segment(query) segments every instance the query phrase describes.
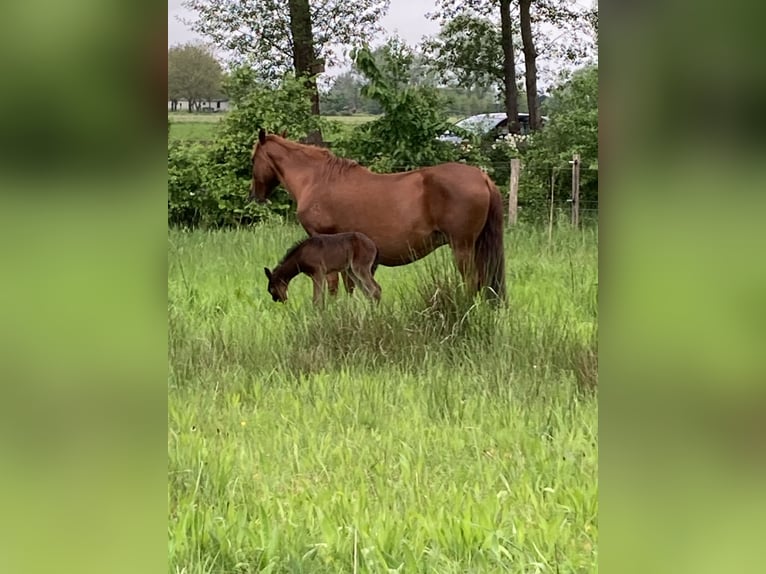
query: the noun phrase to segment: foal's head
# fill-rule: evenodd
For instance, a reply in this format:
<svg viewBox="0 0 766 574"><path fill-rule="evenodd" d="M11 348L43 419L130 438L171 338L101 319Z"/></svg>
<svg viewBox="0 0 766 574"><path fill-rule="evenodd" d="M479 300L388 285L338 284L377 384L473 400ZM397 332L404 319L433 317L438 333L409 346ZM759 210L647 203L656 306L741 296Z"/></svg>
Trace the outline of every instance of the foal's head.
<svg viewBox="0 0 766 574"><path fill-rule="evenodd" d="M274 189L278 186L279 182L278 176L275 168L267 153L263 149L264 145L267 141L265 131L260 128L258 140L254 147L252 155L252 175L251 190L249 196L250 201L256 200L260 203L266 202L268 197Z"/></svg>
<svg viewBox="0 0 766 574"><path fill-rule="evenodd" d="M288 284L280 278L277 278L268 268L264 267L265 273L268 279L268 291L275 302L281 302L283 303L287 301L287 290Z"/></svg>

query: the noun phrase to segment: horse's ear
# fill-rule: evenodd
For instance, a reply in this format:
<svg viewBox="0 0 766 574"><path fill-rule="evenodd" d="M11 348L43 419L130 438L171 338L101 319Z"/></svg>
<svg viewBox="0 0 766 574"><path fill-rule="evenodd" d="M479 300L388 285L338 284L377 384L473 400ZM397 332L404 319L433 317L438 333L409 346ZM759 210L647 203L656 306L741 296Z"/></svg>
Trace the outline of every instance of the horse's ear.
<svg viewBox="0 0 766 574"><path fill-rule="evenodd" d="M272 277L272 274L270 270L266 267L264 267L264 271L266 276L270 281Z"/></svg>
<svg viewBox="0 0 766 574"><path fill-rule="evenodd" d="M286 129L282 131L281 136L283 138L285 138L287 133L287 130Z"/></svg>
<svg viewBox="0 0 766 574"><path fill-rule="evenodd" d="M266 133L264 129L262 127L259 131L258 137L261 144L264 144L266 140Z"/></svg>

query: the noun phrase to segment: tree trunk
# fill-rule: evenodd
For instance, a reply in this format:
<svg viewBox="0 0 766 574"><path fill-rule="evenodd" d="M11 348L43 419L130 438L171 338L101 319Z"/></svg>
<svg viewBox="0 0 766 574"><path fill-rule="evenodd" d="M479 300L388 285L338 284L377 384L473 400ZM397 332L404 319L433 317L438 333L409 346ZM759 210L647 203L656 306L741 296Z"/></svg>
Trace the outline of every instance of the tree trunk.
<svg viewBox="0 0 766 574"><path fill-rule="evenodd" d="M526 91L529 115L529 120L530 130L534 131L540 129L541 123L537 93L537 83L536 52L533 41L530 11L532 0L519 0L521 34L525 60L526 84Z"/></svg>
<svg viewBox="0 0 766 574"><path fill-rule="evenodd" d="M312 107L312 115L320 116L318 88L314 76L315 60L313 42L313 36L309 0L288 0L290 19L290 26L293 42L293 59L296 76L304 76L305 84L309 90ZM322 143L322 134L318 130L308 134L307 143L318 145Z"/></svg>
<svg viewBox="0 0 766 574"><path fill-rule="evenodd" d="M509 133L517 134L520 133L520 124L518 121L518 114L517 91L515 79L515 64L510 4L512 0L500 0L501 32L503 55L504 91L505 111L507 115Z"/></svg>

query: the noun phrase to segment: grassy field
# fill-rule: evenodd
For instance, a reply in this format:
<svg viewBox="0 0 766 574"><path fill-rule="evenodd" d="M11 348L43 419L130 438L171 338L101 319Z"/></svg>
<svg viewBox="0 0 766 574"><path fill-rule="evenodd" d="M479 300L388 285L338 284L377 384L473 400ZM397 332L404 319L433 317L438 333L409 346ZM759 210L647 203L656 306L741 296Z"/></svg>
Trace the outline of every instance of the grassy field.
<svg viewBox="0 0 766 574"><path fill-rule="evenodd" d="M171 141L180 140L211 141L214 137L217 124L226 114L190 114L186 112L168 112L168 118L171 123L169 137ZM331 141L339 134L353 127L374 119L376 116L359 114L351 116L324 116L332 126L325 136L327 141Z"/></svg>
<svg viewBox="0 0 766 574"><path fill-rule="evenodd" d="M199 113L177 112L169 112L168 117L170 124L169 138L171 141L180 140L211 141L214 137L216 128L218 123L225 117L225 113L211 113L203 114Z"/></svg>
<svg viewBox="0 0 766 574"><path fill-rule="evenodd" d="M509 304L498 311L461 295L449 249L443 248L418 263L398 268L380 267L376 275L384 293L378 308L359 296L341 296L322 311L312 308L309 278L295 278L287 305L273 303L267 293L263 266L273 267L292 242L303 237L302 229L289 224L266 224L250 230L203 232L169 231L169 417L168 424L169 572L435 572L596 572L598 523L596 358L597 316L597 228L574 230L562 223L549 245L546 231L520 225L507 233Z"/></svg>

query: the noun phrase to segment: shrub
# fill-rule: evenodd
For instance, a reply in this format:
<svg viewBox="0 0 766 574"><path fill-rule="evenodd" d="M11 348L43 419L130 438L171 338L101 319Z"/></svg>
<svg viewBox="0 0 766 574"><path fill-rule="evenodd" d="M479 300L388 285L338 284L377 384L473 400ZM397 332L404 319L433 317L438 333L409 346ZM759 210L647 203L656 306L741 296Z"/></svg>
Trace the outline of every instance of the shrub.
<svg viewBox="0 0 766 574"><path fill-rule="evenodd" d="M199 144L187 142L172 142L168 149L168 224L186 227L214 227L246 224L260 221L269 211L264 205L247 202L248 184L211 161L211 150Z"/></svg>
<svg viewBox="0 0 766 574"><path fill-rule="evenodd" d="M362 89L362 95L379 103L385 113L375 120L358 126L345 136L338 139L335 148L338 154L352 158L376 172L401 171L451 161L467 161L473 164L487 164L486 159L478 153L479 147L463 148L438 139L450 126L445 109L446 103L434 88L403 84L397 80L397 75L411 63L412 55L408 48L400 44L392 44L383 54L383 63L379 65L368 48L359 49L354 55L355 66L368 82Z"/></svg>
<svg viewBox="0 0 766 574"><path fill-rule="evenodd" d="M168 142L168 224L182 225L192 227L199 224L204 214L210 210L210 199L203 191L204 174L206 167L205 148L198 144L189 142Z"/></svg>

